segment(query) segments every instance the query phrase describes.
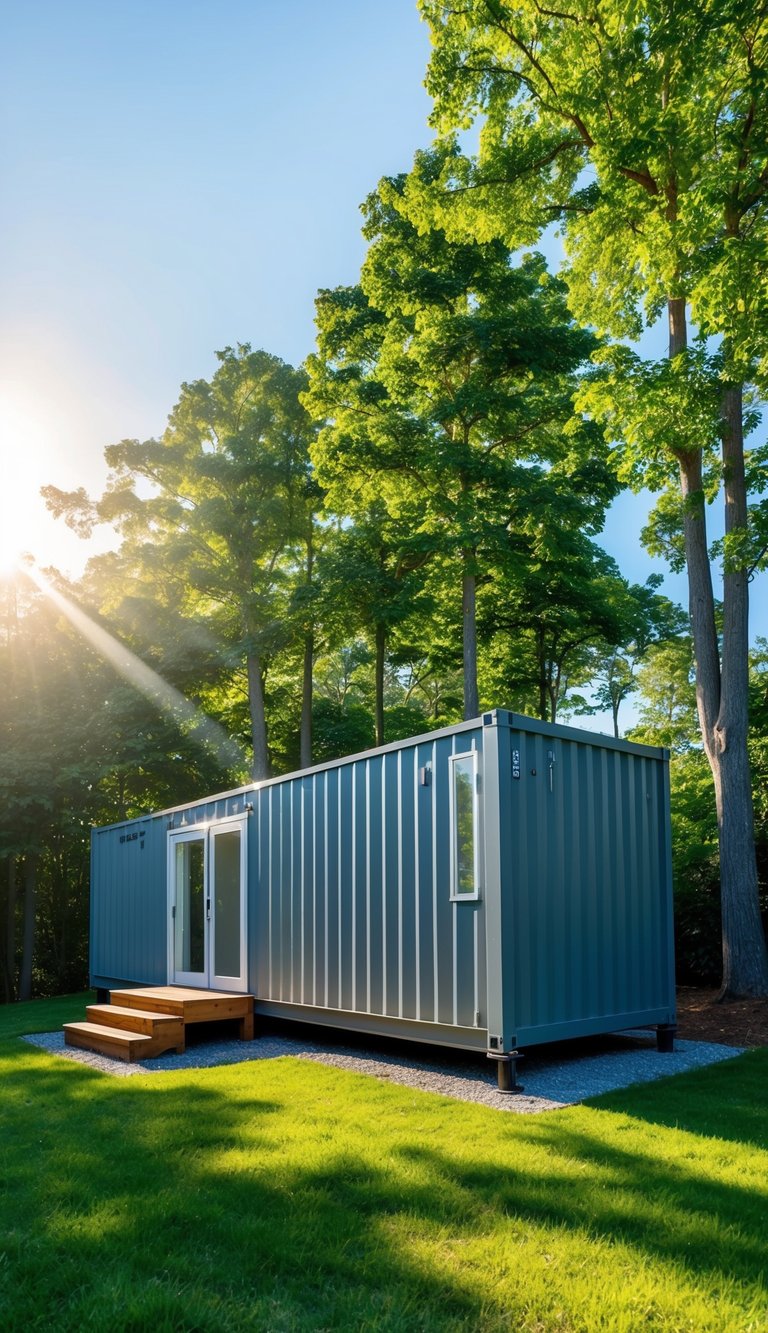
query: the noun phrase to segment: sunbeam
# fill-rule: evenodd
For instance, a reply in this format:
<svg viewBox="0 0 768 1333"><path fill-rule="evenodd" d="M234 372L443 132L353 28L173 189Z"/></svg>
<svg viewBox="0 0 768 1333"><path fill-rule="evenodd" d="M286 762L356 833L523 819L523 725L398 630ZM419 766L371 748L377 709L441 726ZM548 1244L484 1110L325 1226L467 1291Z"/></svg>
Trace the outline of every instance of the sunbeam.
<svg viewBox="0 0 768 1333"><path fill-rule="evenodd" d="M247 759L241 748L220 725L202 713L183 695L109 632L97 624L73 602L59 591L32 564L25 564L24 571L40 590L67 618L73 626L91 645L126 681L140 692L165 715L178 724L187 726L193 738L210 749L224 767L247 767Z"/></svg>

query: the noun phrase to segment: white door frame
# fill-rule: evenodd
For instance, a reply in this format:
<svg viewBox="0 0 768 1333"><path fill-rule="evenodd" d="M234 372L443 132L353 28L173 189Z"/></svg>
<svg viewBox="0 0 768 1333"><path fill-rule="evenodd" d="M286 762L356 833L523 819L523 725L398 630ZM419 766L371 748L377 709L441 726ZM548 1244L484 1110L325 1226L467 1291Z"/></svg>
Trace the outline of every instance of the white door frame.
<svg viewBox="0 0 768 1333"><path fill-rule="evenodd" d="M169 984L185 985L193 988L232 991L247 991L247 816L239 815L168 831L167 869L168 942L167 973ZM218 976L215 972L215 839L218 834L240 830L240 974L236 977ZM199 973L176 968L176 847L181 844L196 841L203 844L204 969Z"/></svg>

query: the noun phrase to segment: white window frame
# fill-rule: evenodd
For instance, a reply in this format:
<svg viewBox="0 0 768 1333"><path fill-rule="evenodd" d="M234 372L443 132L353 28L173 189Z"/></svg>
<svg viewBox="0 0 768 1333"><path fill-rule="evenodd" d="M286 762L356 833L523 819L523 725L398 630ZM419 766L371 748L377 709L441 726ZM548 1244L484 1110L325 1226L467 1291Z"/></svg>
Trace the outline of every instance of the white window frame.
<svg viewBox="0 0 768 1333"><path fill-rule="evenodd" d="M481 851L481 842L479 784L479 759L478 750L472 750L450 755L449 779L450 807L450 901L458 903L467 902L476 902L481 896L480 857ZM458 891L458 836L456 799L457 789L455 774L455 766L458 761L465 761L472 760L473 790L473 871L474 891L470 893Z"/></svg>

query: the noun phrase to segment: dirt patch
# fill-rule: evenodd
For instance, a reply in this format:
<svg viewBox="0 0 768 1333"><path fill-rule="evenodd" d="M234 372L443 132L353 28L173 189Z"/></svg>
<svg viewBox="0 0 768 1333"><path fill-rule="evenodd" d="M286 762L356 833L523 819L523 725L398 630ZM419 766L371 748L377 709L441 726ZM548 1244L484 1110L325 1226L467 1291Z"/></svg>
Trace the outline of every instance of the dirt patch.
<svg viewBox="0 0 768 1333"><path fill-rule="evenodd" d="M690 987L680 987L677 992L678 1036L684 1039L747 1047L768 1046L768 999L752 999L717 1002L717 991Z"/></svg>

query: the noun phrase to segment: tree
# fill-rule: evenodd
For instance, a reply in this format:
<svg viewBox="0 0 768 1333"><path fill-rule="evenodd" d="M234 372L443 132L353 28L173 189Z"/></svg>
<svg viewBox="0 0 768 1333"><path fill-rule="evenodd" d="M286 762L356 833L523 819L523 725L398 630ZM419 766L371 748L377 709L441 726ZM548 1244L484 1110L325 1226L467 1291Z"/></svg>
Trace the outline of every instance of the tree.
<svg viewBox="0 0 768 1333"><path fill-rule="evenodd" d="M592 335L575 327L566 310L562 285L550 277L542 257L531 254L516 265L503 242L452 242L440 227L419 228L407 213L408 177L383 180L364 206L369 249L358 288L322 294L318 304L319 354L309 360L311 408L325 422L314 450L315 464L331 505L356 517L378 499L390 518L404 521L425 552L458 566L461 590L465 717L475 717L480 709L477 679L477 588L507 547L510 525L526 520L526 498L567 478L569 487L583 496L585 520L598 527L613 486L601 461L601 438L572 413L577 371L595 345ZM442 168L439 152L428 168L437 176Z"/></svg>
<svg viewBox="0 0 768 1333"><path fill-rule="evenodd" d="M630 739L647 744L664 746L671 751L670 773L672 820L672 859L673 867L677 974L682 981L699 985L716 983L722 954L717 861L717 821L713 790L697 719L692 643L689 632L650 645L637 672L638 699L637 722L628 734Z"/></svg>
<svg viewBox="0 0 768 1333"><path fill-rule="evenodd" d="M757 0L661 0L627 5L623 0L578 0L556 11L533 0L469 0L457 10L435 0L421 0L436 46L427 84L437 99L435 120L446 131L484 116L478 166L457 157L441 178L457 199L456 226L503 236L512 245L530 241L548 221L559 220L565 231L571 304L582 319L617 337L635 336L665 310L669 332L669 360L643 363L627 352L607 353L608 373L591 405L607 424L623 479L657 488L678 484L677 517L688 575L699 719L718 810L723 926L723 994L768 994L768 953L759 914L748 749L748 579L766 554L764 507L750 511L747 480L764 485L764 459L745 457L744 383L766 374L768 335L762 265L768 231L768 173L765 168L768 85L764 79L768 20ZM718 641L706 528L707 466L714 467L717 448L725 521L722 640ZM720 338L718 351L689 344L689 311L700 336Z"/></svg>
<svg viewBox="0 0 768 1333"><path fill-rule="evenodd" d="M581 497L564 489L558 495L551 478L540 499L546 508L546 521L532 524L523 559L514 559L514 551L483 595L481 622L496 669L495 697L524 701L518 705L553 723L561 710L582 707L576 698L568 700L574 689L585 687L592 675L596 648L621 644L627 628L628 590L614 561L582 532L590 523Z"/></svg>
<svg viewBox="0 0 768 1333"><path fill-rule="evenodd" d="M293 578L306 579L311 563L311 544L303 574L298 552L311 527L316 499L310 482L308 450L313 428L299 399L306 377L275 357L244 345L218 353L219 367L211 381L200 380L184 385L162 439L126 440L104 451L111 470L107 490L95 504L81 492L68 495L46 487L49 506L85 531L96 521L111 522L123 538L119 560L147 580L154 594L190 616L205 619L233 662L246 673L254 778L265 778L270 772L265 685L271 661L285 645L291 620L289 608Z"/></svg>
<svg viewBox="0 0 768 1333"><path fill-rule="evenodd" d="M350 634L369 633L373 641L374 657L375 744L380 745L385 741L385 688L387 652L393 634L399 625L418 614L424 580L423 567L426 559L406 527L389 517L383 504L373 502L354 522L337 527L327 543L322 566L325 602L343 609L343 619L329 611L326 618L332 625L335 619L336 641L342 636L348 642Z"/></svg>
<svg viewBox="0 0 768 1333"><path fill-rule="evenodd" d="M592 674L594 705L585 711L594 711L597 707L611 712L615 737L619 737L619 710L626 698L638 688L637 670L645 660L650 648L655 644L677 638L685 633L688 621L683 610L656 591L662 581L661 575L651 575L644 585L630 585L626 590L623 630L619 644L607 644L598 649L592 663Z"/></svg>
<svg viewBox="0 0 768 1333"><path fill-rule="evenodd" d="M0 897L4 922L3 987L6 1000L82 988L87 983L87 954L90 827L95 824L113 822L228 785L229 775L192 734L118 676L110 662L99 655L62 612L52 593L60 593L49 571L46 594L25 577L4 589L8 610L0 637ZM179 681L185 657L184 645L177 642L174 665ZM77 590L64 584L71 603ZM146 640L136 644L149 657ZM143 630L151 635L152 621Z"/></svg>

